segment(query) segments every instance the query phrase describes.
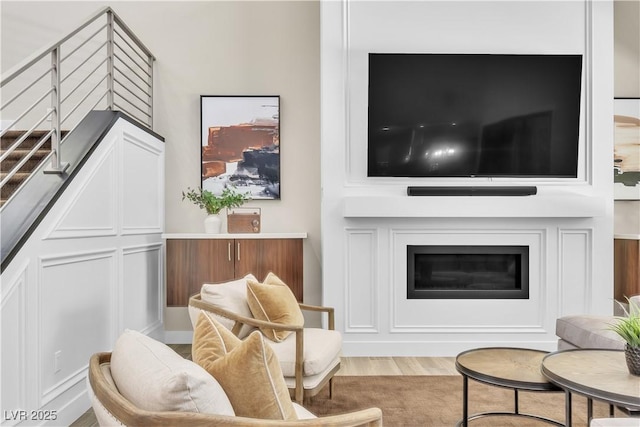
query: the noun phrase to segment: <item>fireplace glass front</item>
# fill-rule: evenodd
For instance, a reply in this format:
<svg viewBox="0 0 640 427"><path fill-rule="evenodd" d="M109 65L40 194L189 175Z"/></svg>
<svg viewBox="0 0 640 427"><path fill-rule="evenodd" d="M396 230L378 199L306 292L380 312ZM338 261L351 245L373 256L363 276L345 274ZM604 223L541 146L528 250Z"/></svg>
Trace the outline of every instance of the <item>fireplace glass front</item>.
<svg viewBox="0 0 640 427"><path fill-rule="evenodd" d="M407 299L529 299L528 246L407 246Z"/></svg>

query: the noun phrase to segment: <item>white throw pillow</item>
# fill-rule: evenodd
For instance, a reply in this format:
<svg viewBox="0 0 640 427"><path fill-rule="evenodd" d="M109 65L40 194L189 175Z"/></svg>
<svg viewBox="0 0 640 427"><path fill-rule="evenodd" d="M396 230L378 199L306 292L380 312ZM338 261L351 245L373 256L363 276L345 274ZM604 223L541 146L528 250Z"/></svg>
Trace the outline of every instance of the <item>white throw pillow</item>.
<svg viewBox="0 0 640 427"><path fill-rule="evenodd" d="M245 317L254 318L247 302L247 280L257 280L251 273L242 278L227 282L216 284L203 284L201 291L201 300L217 307ZM215 319L228 329L231 330L234 325L234 321L217 315ZM244 325L237 336L241 339L247 337L255 328L248 325Z"/></svg>
<svg viewBox="0 0 640 427"><path fill-rule="evenodd" d="M215 378L198 365L184 358L164 344L135 331L127 330L116 341L111 358L111 373L117 387L121 394L139 408L151 411L169 411L192 412L235 416L233 408L225 392Z"/></svg>

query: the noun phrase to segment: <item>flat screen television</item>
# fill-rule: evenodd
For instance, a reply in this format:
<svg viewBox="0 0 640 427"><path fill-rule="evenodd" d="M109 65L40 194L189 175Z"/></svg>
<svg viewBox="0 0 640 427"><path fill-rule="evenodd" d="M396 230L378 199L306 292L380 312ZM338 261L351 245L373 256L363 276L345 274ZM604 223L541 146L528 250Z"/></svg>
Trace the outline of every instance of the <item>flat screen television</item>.
<svg viewBox="0 0 640 427"><path fill-rule="evenodd" d="M482 54L407 54L369 53L368 109L368 177L458 177L577 178L582 66L582 55Z"/></svg>

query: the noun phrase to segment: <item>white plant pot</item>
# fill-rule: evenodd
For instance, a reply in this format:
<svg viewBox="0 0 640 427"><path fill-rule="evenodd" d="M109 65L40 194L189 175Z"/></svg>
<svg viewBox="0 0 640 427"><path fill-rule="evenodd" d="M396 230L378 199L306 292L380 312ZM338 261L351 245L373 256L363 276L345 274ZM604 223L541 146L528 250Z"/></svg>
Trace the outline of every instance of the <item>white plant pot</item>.
<svg viewBox="0 0 640 427"><path fill-rule="evenodd" d="M222 221L220 215L216 214L209 214L204 220L205 233L212 234L219 234L221 230L221 225Z"/></svg>

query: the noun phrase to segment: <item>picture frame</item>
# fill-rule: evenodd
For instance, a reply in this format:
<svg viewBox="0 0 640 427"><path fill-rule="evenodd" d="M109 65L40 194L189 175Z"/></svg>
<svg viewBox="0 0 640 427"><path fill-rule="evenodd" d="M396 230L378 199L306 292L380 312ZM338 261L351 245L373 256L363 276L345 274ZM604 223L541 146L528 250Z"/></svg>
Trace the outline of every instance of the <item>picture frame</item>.
<svg viewBox="0 0 640 427"><path fill-rule="evenodd" d="M614 98L614 200L640 200L640 98Z"/></svg>
<svg viewBox="0 0 640 427"><path fill-rule="evenodd" d="M262 96L251 96L201 95L201 187L219 196L225 188L231 186L242 193L246 193L250 199L280 199L280 95Z"/></svg>

